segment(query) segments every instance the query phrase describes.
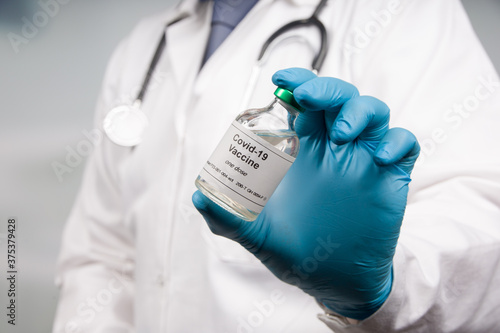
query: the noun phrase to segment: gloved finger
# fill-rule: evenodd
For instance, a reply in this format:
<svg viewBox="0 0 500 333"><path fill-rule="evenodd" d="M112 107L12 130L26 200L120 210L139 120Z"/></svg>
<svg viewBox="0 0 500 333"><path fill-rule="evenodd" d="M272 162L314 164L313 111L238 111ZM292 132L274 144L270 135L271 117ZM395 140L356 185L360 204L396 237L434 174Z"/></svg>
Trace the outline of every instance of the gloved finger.
<svg viewBox="0 0 500 333"><path fill-rule="evenodd" d="M240 235L241 227L247 222L230 213L209 199L202 193L200 191L196 191L192 197L193 204L203 217L207 223L212 232L218 235L226 237L234 240Z"/></svg>
<svg viewBox="0 0 500 333"><path fill-rule="evenodd" d="M399 128L393 128L388 130L380 142L374 154L374 160L377 164L382 166L386 165L395 164L403 170L409 175L410 175L420 152L420 146L414 134L405 129Z"/></svg>
<svg viewBox="0 0 500 333"><path fill-rule="evenodd" d="M338 112L343 104L352 98L359 95L357 88L346 82L338 79L327 77L319 77L308 81L298 87L294 91L294 96L297 102L307 110L307 111L299 116L296 123L296 128L297 134L301 137L312 135L321 135L325 131L330 132L331 126L335 120Z"/></svg>
<svg viewBox="0 0 500 333"><path fill-rule="evenodd" d="M390 111L387 105L381 101L373 97L367 96L358 96L345 102L335 120L329 132L331 140L336 144L341 145L352 141L358 138L364 141L371 142L381 140L387 131L389 126Z"/></svg>
<svg viewBox="0 0 500 333"><path fill-rule="evenodd" d="M298 103L309 111L318 111L322 110L329 111L338 111L341 106L349 100L360 95L355 86L342 80L330 77L318 77L307 81L299 86L293 91L295 99Z"/></svg>
<svg viewBox="0 0 500 333"><path fill-rule="evenodd" d="M306 69L302 68L290 68L288 69L280 70L275 73L272 78L272 81L276 86L292 91L299 86L304 83L308 81L317 77L314 73Z"/></svg>

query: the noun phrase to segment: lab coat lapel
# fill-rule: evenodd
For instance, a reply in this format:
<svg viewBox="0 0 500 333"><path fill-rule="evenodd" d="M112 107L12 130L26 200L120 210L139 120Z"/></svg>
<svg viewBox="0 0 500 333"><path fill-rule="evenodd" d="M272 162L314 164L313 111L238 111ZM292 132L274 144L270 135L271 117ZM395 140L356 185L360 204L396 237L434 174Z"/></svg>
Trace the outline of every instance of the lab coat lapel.
<svg viewBox="0 0 500 333"><path fill-rule="evenodd" d="M172 25L166 29L166 38L167 42L166 51L168 60L179 89L187 89L186 84L192 76L198 72L201 64L201 60L208 36L210 24L209 9L209 3L203 3L189 8L188 9L192 15Z"/></svg>

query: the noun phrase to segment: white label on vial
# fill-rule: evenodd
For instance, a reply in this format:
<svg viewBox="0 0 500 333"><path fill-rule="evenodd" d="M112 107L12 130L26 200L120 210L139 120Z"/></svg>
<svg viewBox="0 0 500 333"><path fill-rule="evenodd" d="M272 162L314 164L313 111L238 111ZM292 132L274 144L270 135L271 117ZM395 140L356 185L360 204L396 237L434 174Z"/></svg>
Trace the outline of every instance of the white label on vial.
<svg viewBox="0 0 500 333"><path fill-rule="evenodd" d="M290 167L295 158L279 150L274 146L240 124L234 121L205 165L200 173L200 177L220 192L254 212L260 213Z"/></svg>

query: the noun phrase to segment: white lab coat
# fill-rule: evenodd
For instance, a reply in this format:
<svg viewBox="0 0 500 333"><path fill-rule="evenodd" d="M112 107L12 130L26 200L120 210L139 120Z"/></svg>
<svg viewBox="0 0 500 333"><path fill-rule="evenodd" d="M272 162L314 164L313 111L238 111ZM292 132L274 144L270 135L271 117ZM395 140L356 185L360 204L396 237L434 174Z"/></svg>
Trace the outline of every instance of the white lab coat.
<svg viewBox="0 0 500 333"><path fill-rule="evenodd" d="M143 21L119 47L110 62L96 114L96 139L102 132L101 122L107 111L134 96L143 79L166 22L185 12L191 16L166 29L167 47L142 107L151 121L143 142L133 150L117 146L104 137L88 162L82 187L64 233L57 280L61 287L61 296L54 327L54 332L218 332L446 332L500 332L500 157L498 146L500 139L500 85L497 74L479 43L458 0L363 0L332 0L320 16L330 33L330 49L321 75L338 77L356 85L362 94L372 95L386 102L392 110L391 126L405 127L417 135L424 151L413 175L406 213L394 262L395 283L387 301L378 312L363 322L351 323L340 317L325 315L314 299L292 286L282 283L238 244L212 234L191 203L195 177L240 109L250 71L264 40L282 24L311 15L317 0L276 1L260 0L199 72L200 63L209 31L211 9L209 4L198 5L196 1L185 1L174 10ZM252 106L262 106L271 100L273 91L269 75L277 68L309 65L313 56L308 46L294 42L275 48L251 101ZM318 43L313 32L308 38L314 46Z"/></svg>

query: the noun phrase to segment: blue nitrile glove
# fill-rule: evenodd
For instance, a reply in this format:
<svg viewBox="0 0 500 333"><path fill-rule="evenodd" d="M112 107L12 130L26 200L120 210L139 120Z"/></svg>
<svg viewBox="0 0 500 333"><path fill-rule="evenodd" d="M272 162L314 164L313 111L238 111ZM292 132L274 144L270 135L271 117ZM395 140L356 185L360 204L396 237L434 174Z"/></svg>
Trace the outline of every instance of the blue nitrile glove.
<svg viewBox="0 0 500 333"><path fill-rule="evenodd" d="M389 109L384 103L372 97L360 96L356 87L335 78L319 77L304 69L294 68L277 72L272 79L276 85L293 91L297 102L307 110L296 120L296 130L300 140L300 151L296 160L260 215L253 223L242 220L227 212L198 192L194 194L193 201L213 232L238 242L255 255L272 273L285 282L294 284L317 299L330 309L346 317L362 320L374 313L387 299L392 287L392 262L405 209L411 170L419 153L419 146L413 134L401 128L389 129Z"/></svg>

